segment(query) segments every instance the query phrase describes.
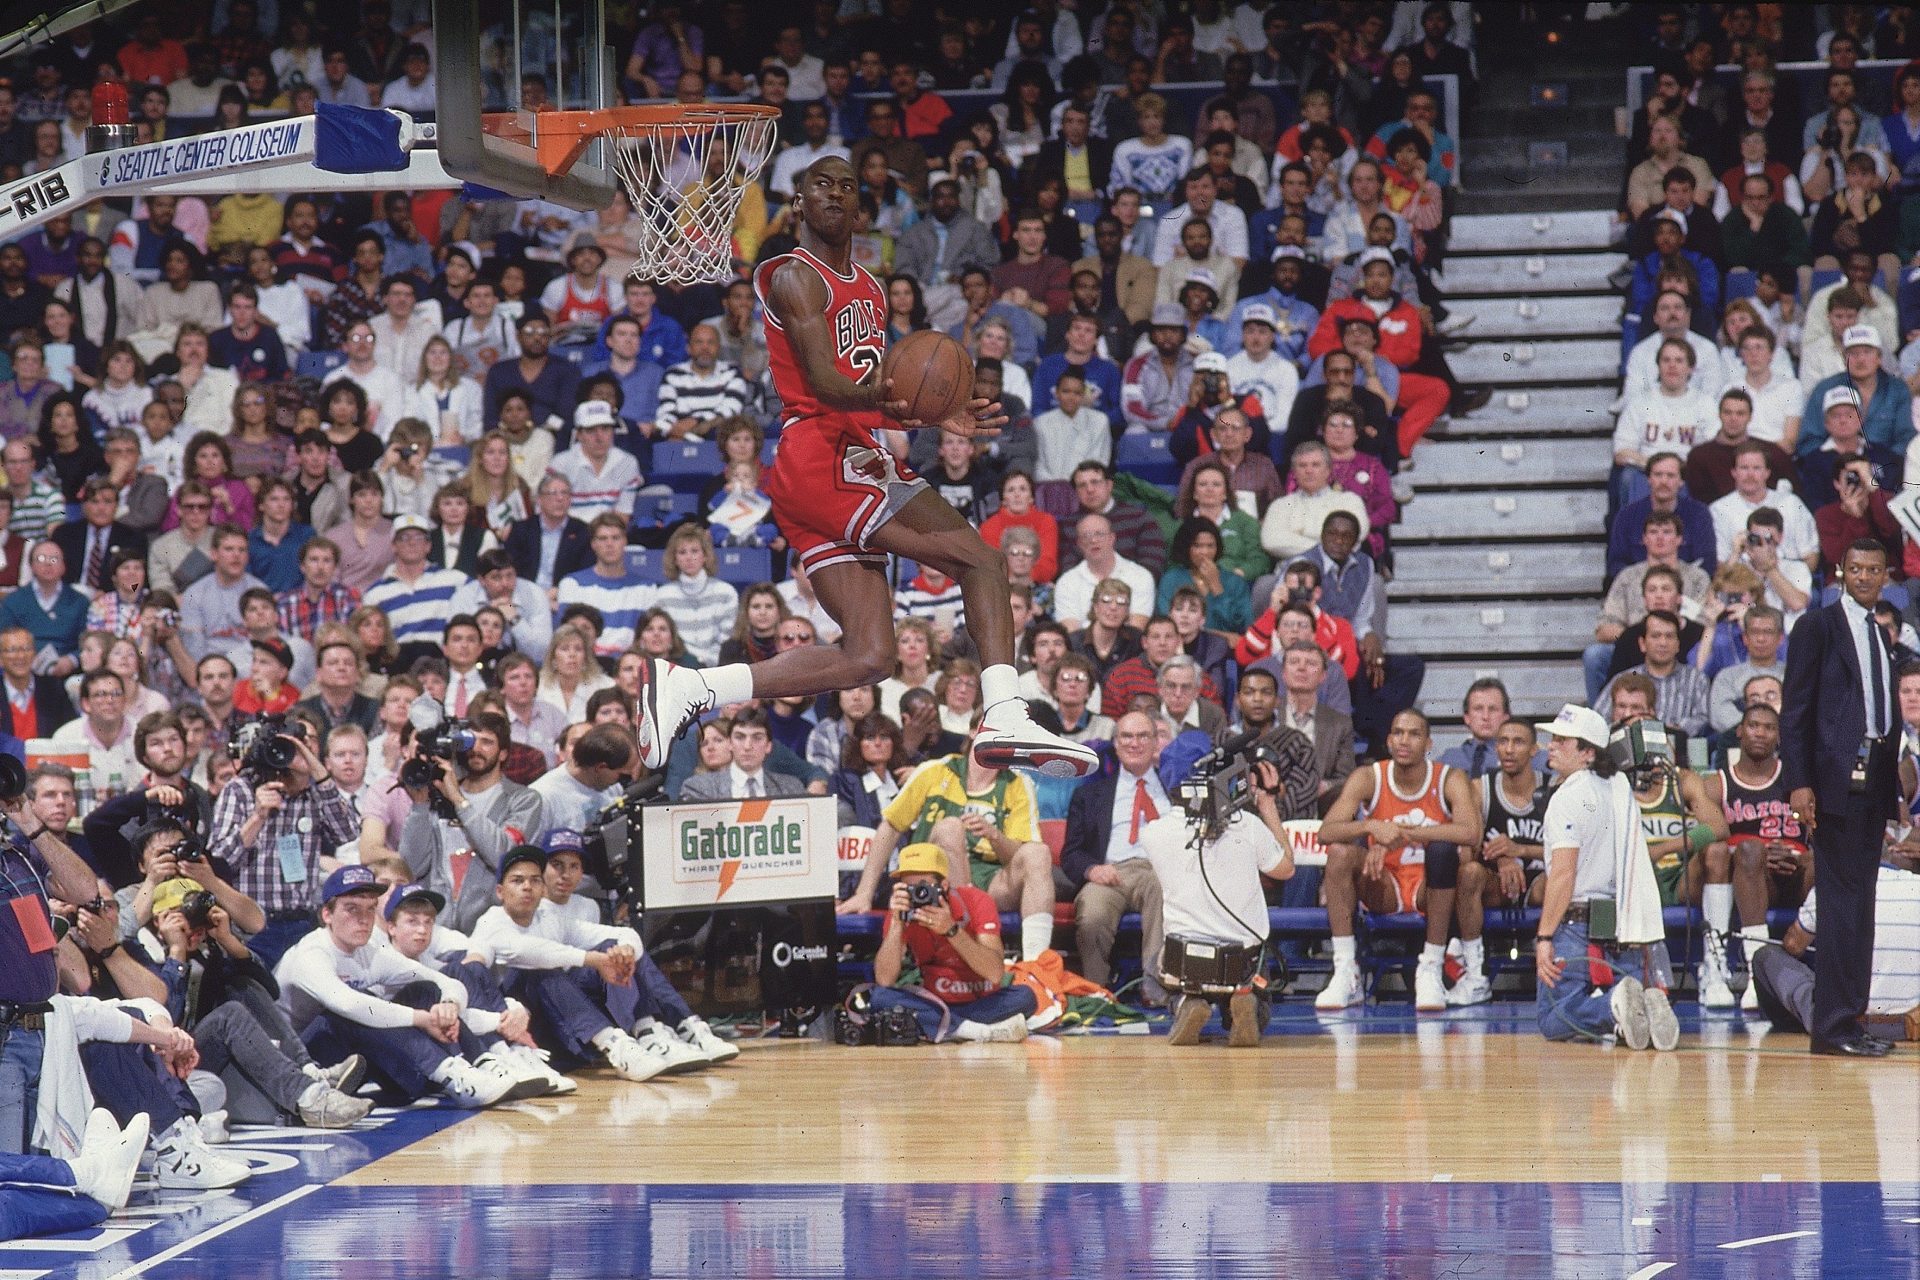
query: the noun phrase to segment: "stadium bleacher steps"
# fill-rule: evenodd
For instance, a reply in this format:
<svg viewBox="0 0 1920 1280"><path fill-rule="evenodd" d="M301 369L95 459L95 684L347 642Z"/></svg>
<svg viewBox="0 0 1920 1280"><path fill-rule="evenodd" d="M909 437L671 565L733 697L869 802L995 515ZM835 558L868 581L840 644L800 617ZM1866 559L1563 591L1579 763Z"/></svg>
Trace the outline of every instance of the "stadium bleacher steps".
<svg viewBox="0 0 1920 1280"><path fill-rule="evenodd" d="M1449 311L1477 317L1448 361L1462 382L1490 385L1494 400L1469 417L1442 423L1417 450L1407 475L1415 494L1395 528L1396 577L1390 585L1392 647L1422 656L1429 666L1420 705L1434 720L1438 747L1460 740L1461 697L1473 679L1495 673L1508 683L1518 713L1543 718L1582 694L1579 649L1590 638L1604 569L1604 523L1613 416L1609 413L1619 362L1618 293L1605 278L1625 261L1612 242L1611 214L1599 210L1545 211L1466 213L1455 219L1443 276Z"/></svg>

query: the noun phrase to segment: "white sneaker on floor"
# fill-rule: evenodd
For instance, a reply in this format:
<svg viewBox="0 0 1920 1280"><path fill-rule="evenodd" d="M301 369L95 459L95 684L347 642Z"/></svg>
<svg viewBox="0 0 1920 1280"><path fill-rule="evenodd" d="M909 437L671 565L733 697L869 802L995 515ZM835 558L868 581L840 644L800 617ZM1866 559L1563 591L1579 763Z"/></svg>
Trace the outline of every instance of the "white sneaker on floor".
<svg viewBox="0 0 1920 1280"><path fill-rule="evenodd" d="M324 1090L320 1098L312 1104L302 1104L297 1107L298 1116L304 1126L317 1129L347 1129L371 1112L374 1104L372 1099L359 1097L339 1090L329 1085Z"/></svg>
<svg viewBox="0 0 1920 1280"><path fill-rule="evenodd" d="M1098 767L1099 757L1091 748L1045 731L1034 722L1024 698L1007 698L987 708L974 741L972 758L984 768L993 769L1020 767L1032 768L1048 777L1069 778L1085 777Z"/></svg>
<svg viewBox="0 0 1920 1280"><path fill-rule="evenodd" d="M1649 1012L1644 1000L1645 990L1639 980L1628 976L1622 976L1616 980L1609 997L1609 1005L1621 1040L1629 1049L1640 1050L1648 1048L1651 1042Z"/></svg>
<svg viewBox="0 0 1920 1280"><path fill-rule="evenodd" d="M206 1112L198 1119L197 1124L202 1140L211 1145L225 1145L230 1139L230 1133L227 1110L218 1109Z"/></svg>
<svg viewBox="0 0 1920 1280"><path fill-rule="evenodd" d="M1025 1015L1012 1015L1004 1019L990 1023L981 1023L964 1019L956 1025L950 1037L957 1041L983 1043L1012 1043L1024 1041L1029 1034Z"/></svg>
<svg viewBox="0 0 1920 1280"><path fill-rule="evenodd" d="M631 1037L648 1052L660 1055L667 1065L660 1074L676 1074L700 1070L710 1065L712 1061L703 1050L682 1039L663 1024L656 1022L645 1028L635 1028Z"/></svg>
<svg viewBox="0 0 1920 1280"><path fill-rule="evenodd" d="M524 1064L529 1071L536 1071L544 1075L553 1094L569 1094L577 1091L579 1085L573 1079L554 1070L550 1064L550 1054L532 1045L510 1044L498 1051Z"/></svg>
<svg viewBox="0 0 1920 1280"><path fill-rule="evenodd" d="M506 1098L516 1084L515 1079L499 1071L487 1069L458 1057L449 1057L433 1077L442 1093L454 1106L466 1109L478 1109L491 1106Z"/></svg>
<svg viewBox="0 0 1920 1280"><path fill-rule="evenodd" d="M1360 1004L1365 997L1357 965L1348 966L1337 964L1327 984L1315 999L1315 1010L1336 1011Z"/></svg>
<svg viewBox="0 0 1920 1280"><path fill-rule="evenodd" d="M1464 975L1446 992L1446 1004L1451 1007L1464 1007L1489 1002L1491 998L1491 981L1483 974L1469 973Z"/></svg>
<svg viewBox="0 0 1920 1280"><path fill-rule="evenodd" d="M632 1036L622 1033L614 1038L604 1051L608 1065L624 1079L634 1082L644 1082L661 1074L668 1067L668 1060L659 1052L651 1052Z"/></svg>
<svg viewBox="0 0 1920 1280"><path fill-rule="evenodd" d="M1754 979L1750 961L1749 966L1749 977L1745 988L1741 994L1738 1007L1743 1013L1752 1012L1759 1012L1761 1008L1757 991L1757 983Z"/></svg>
<svg viewBox="0 0 1920 1280"><path fill-rule="evenodd" d="M1449 1004L1440 962L1430 963L1423 960L1416 969L1414 985L1414 1004L1417 1012L1443 1011Z"/></svg>
<svg viewBox="0 0 1920 1280"><path fill-rule="evenodd" d="M1730 987L1724 962L1716 963L1710 958L1700 965L1698 973L1699 999L1702 1009L1729 1010L1736 1007L1736 1000Z"/></svg>
<svg viewBox="0 0 1920 1280"><path fill-rule="evenodd" d="M247 1162L216 1153L202 1140L196 1127L183 1120L171 1128L160 1140L154 1152L154 1172L161 1189L223 1189L238 1185L251 1177L251 1169Z"/></svg>
<svg viewBox="0 0 1920 1280"><path fill-rule="evenodd" d="M737 1058L741 1052L738 1045L718 1035L705 1020L696 1015L683 1021L675 1031L679 1039L702 1054L708 1063L716 1065Z"/></svg>
<svg viewBox="0 0 1920 1280"><path fill-rule="evenodd" d="M1646 1010L1651 1044L1654 1049L1660 1051L1670 1051L1677 1047L1680 1032L1678 1022L1665 992L1657 988L1643 988L1642 999Z"/></svg>
<svg viewBox="0 0 1920 1280"><path fill-rule="evenodd" d="M128 1202L133 1181L149 1136L150 1118L146 1113L136 1114L125 1130L121 1130L111 1113L97 1107L90 1115L80 1152L68 1162L74 1178L74 1190L113 1209L122 1208Z"/></svg>
<svg viewBox="0 0 1920 1280"><path fill-rule="evenodd" d="M314 1064L308 1064L308 1068L303 1068L309 1076L324 1081L338 1091L349 1094L355 1093L365 1079L367 1063L361 1054L353 1054L331 1067L321 1068Z"/></svg>
<svg viewBox="0 0 1920 1280"><path fill-rule="evenodd" d="M713 706L714 697L697 671L653 658L647 658L638 703L637 733L643 764L650 770L661 769L675 740L702 714Z"/></svg>
<svg viewBox="0 0 1920 1280"><path fill-rule="evenodd" d="M511 1081L511 1086L502 1101L514 1101L544 1096L553 1091L544 1069L536 1071L516 1056L503 1053L505 1046L501 1045L483 1054L475 1060L475 1067L502 1075Z"/></svg>

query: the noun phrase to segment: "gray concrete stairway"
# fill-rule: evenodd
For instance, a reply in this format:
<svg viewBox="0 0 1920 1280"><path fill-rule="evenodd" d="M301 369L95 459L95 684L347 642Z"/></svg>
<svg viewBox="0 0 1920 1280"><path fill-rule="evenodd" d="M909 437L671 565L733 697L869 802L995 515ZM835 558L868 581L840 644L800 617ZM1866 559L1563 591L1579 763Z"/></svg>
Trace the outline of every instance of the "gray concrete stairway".
<svg viewBox="0 0 1920 1280"><path fill-rule="evenodd" d="M1618 356L1617 295L1605 279L1624 259L1610 247L1611 215L1592 211L1467 214L1456 218L1443 278L1449 311L1476 316L1465 346L1447 357L1461 381L1491 385L1493 401L1469 417L1444 422L1416 450L1408 474L1415 492L1395 529L1396 575L1390 586L1392 648L1424 657L1429 673L1420 699L1441 747L1459 739L1462 697L1473 679L1497 674L1509 685L1517 714L1545 717L1583 693L1579 657L1597 612L1604 565L1605 491Z"/></svg>

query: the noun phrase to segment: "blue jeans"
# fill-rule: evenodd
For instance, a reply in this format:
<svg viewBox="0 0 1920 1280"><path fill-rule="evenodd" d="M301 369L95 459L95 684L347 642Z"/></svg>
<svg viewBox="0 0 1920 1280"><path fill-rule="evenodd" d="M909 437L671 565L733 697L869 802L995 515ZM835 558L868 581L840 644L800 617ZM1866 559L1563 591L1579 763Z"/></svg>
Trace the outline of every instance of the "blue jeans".
<svg viewBox="0 0 1920 1280"><path fill-rule="evenodd" d="M261 932L247 939L249 948L264 967L271 973L279 961L292 946L317 927L316 919L308 917L270 920Z"/></svg>
<svg viewBox="0 0 1920 1280"><path fill-rule="evenodd" d="M527 1006L535 1037L546 1048L564 1051L566 1063L598 1061L599 1051L592 1045L593 1037L610 1027L629 1032L639 1016L641 989L639 978L624 984L610 984L597 972L584 966L576 969L509 969L501 989ZM592 950L607 950L615 944L607 941Z"/></svg>
<svg viewBox="0 0 1920 1280"><path fill-rule="evenodd" d="M1029 988L1017 985L1003 988L974 1001L949 1006L951 1017L948 1033L962 1020L989 1025L1015 1015L1030 1016L1038 1010L1034 996ZM906 1008L914 1014L928 1040L933 1041L939 1036L942 1019L941 1009L927 998L896 988L875 987L871 992L872 1007L876 1011L892 1008Z"/></svg>
<svg viewBox="0 0 1920 1280"><path fill-rule="evenodd" d="M6 1036L0 1054L0 1153L22 1153L28 1150L31 1110L29 1099L41 1074L44 1032L14 1028Z"/></svg>
<svg viewBox="0 0 1920 1280"><path fill-rule="evenodd" d="M1597 700L1608 679L1608 670L1611 664L1615 648L1613 643L1594 642L1585 646L1583 653L1583 668L1586 691L1586 702L1590 707Z"/></svg>
<svg viewBox="0 0 1920 1280"><path fill-rule="evenodd" d="M1610 480L1610 490L1612 498L1610 513L1619 511L1649 494L1650 488L1644 469L1633 466L1626 466L1615 463Z"/></svg>
<svg viewBox="0 0 1920 1280"><path fill-rule="evenodd" d="M0 1241L59 1234L96 1226L108 1218L106 1205L73 1191L74 1178L68 1162L57 1158L0 1153Z"/></svg>
<svg viewBox="0 0 1920 1280"><path fill-rule="evenodd" d="M1609 987L1593 983L1586 922L1564 921L1554 933L1554 955L1566 964L1559 981L1550 987L1537 981L1537 1023L1542 1036L1553 1041L1584 1040L1599 1042L1614 1033L1615 1024L1609 1001ZM1666 987L1671 979L1664 941L1649 948L1649 963L1642 969L1638 947L1622 952L1610 943L1603 946L1607 962L1618 973L1636 977L1652 986Z"/></svg>

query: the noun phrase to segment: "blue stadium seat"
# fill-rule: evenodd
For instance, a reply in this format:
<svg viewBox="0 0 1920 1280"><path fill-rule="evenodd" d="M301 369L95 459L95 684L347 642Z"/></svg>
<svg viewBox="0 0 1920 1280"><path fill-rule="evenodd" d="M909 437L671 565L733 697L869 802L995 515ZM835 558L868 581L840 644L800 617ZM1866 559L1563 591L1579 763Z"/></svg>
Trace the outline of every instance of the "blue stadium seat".
<svg viewBox="0 0 1920 1280"><path fill-rule="evenodd" d="M679 493L698 493L709 480L723 472L721 456L718 445L706 440L660 441L653 446L651 466L647 468L648 481L664 483Z"/></svg>
<svg viewBox="0 0 1920 1280"><path fill-rule="evenodd" d="M772 555L767 549L748 547L724 547L717 550L718 566L717 577L722 581L740 587L770 581L772 576Z"/></svg>
<svg viewBox="0 0 1920 1280"><path fill-rule="evenodd" d="M320 380L333 370L345 364L347 360L345 353L335 350L319 350L300 353L296 362L295 372L298 377L307 377Z"/></svg>
<svg viewBox="0 0 1920 1280"><path fill-rule="evenodd" d="M663 562L665 553L661 550L629 546L626 552L627 565L634 571L652 582L664 581Z"/></svg>
<svg viewBox="0 0 1920 1280"><path fill-rule="evenodd" d="M1843 273L1837 269L1817 269L1812 271L1808 288L1808 298L1827 286L1839 283L1843 278Z"/></svg>
<svg viewBox="0 0 1920 1280"><path fill-rule="evenodd" d="M632 527L637 529L664 528L678 520L693 516L697 508L697 497L691 494L676 493L672 494L642 494L637 497L632 520Z"/></svg>
<svg viewBox="0 0 1920 1280"><path fill-rule="evenodd" d="M1162 432L1131 431L1122 435L1117 443L1114 459L1114 468L1156 485L1170 485L1178 482L1182 468L1170 454L1170 434Z"/></svg>
<svg viewBox="0 0 1920 1280"><path fill-rule="evenodd" d="M1724 303L1730 303L1737 300L1752 298L1756 293L1757 277L1753 271L1744 269L1733 269L1727 274L1724 284Z"/></svg>
<svg viewBox="0 0 1920 1280"><path fill-rule="evenodd" d="M764 441L760 456L760 462L764 468L772 465L778 446L778 438L769 438Z"/></svg>

